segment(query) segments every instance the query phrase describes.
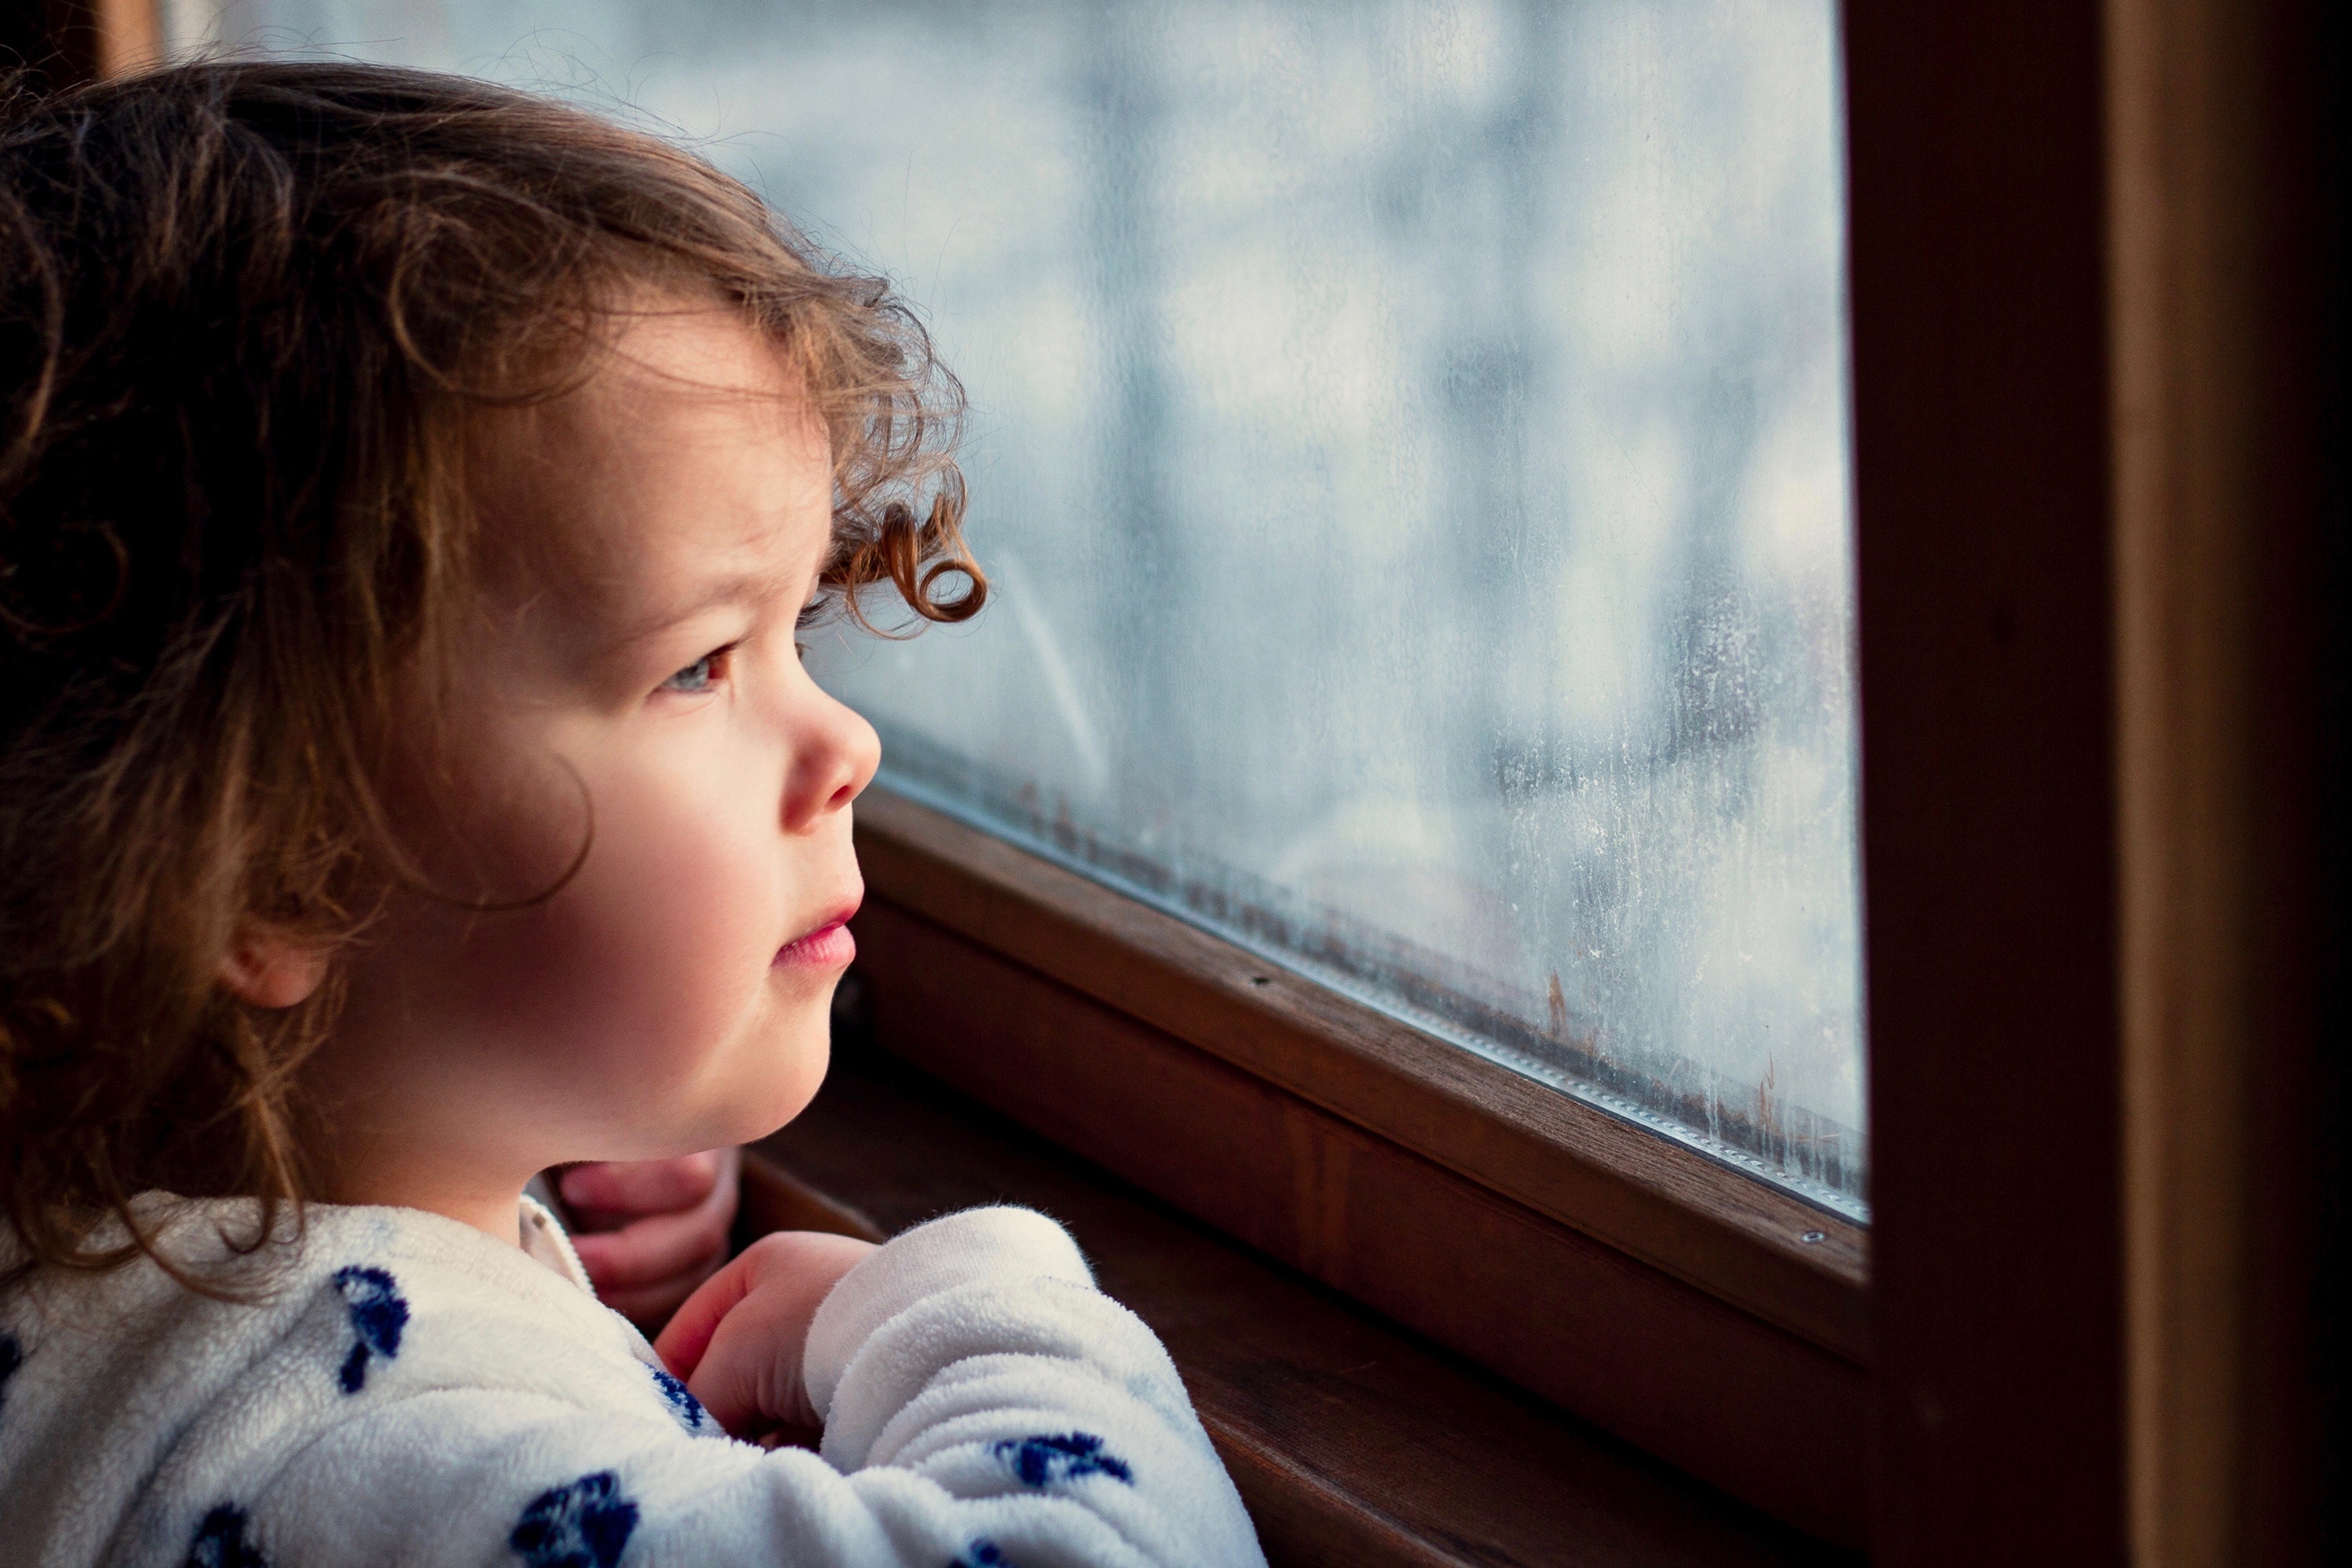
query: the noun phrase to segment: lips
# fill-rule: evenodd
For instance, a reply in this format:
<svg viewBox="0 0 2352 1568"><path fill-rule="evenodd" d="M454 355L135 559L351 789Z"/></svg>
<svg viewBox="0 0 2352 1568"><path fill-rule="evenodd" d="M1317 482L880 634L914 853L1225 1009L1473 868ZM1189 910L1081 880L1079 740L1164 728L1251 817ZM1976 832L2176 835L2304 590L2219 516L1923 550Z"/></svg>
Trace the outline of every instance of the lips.
<svg viewBox="0 0 2352 1568"><path fill-rule="evenodd" d="M846 925L861 900L853 899L826 917L823 924L785 944L777 953L772 966L782 968L829 969L845 967L856 956L856 942Z"/></svg>

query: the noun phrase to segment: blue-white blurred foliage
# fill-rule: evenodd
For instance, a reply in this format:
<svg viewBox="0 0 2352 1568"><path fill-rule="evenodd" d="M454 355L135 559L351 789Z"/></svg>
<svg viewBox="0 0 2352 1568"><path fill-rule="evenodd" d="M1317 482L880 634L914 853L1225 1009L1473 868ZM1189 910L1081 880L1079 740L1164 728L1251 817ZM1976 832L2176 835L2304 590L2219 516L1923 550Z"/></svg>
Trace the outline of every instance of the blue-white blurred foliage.
<svg viewBox="0 0 2352 1568"><path fill-rule="evenodd" d="M673 127L859 265L887 271L919 305L972 397L970 533L995 588L977 624L892 645L828 632L814 654L822 678L882 729L894 782L1108 876L1510 1064L1856 1215L1864 1196L1841 119L1832 0L1163 0L1163 4L725 0L173 0L178 33L477 71Z"/></svg>

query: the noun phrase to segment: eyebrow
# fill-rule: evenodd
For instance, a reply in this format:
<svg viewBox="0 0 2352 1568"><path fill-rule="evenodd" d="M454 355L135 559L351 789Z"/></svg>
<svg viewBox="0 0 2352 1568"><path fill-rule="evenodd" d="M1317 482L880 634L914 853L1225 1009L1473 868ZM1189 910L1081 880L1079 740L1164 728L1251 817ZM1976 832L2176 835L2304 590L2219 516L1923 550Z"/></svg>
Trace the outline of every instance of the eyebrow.
<svg viewBox="0 0 2352 1568"><path fill-rule="evenodd" d="M611 658L714 608L734 603L767 603L789 596L783 575L773 572L741 572L711 580L690 595L661 605L629 620L612 637L603 640L596 655L600 658Z"/></svg>

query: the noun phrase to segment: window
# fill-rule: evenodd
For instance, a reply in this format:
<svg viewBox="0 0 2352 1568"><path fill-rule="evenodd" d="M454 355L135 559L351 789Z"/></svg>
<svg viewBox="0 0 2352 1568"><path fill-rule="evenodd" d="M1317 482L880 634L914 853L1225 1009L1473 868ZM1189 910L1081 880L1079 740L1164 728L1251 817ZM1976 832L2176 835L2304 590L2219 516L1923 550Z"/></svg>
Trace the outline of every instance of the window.
<svg viewBox="0 0 2352 1568"><path fill-rule="evenodd" d="M836 249L901 281L971 392L972 535L998 596L976 627L884 645L848 632L819 641L820 674L884 730L887 784L1064 862L1457 1044L1856 1220L1865 1216L1842 214L1832 5L1482 4L890 5L818 8L548 3L450 5L230 0L216 24L223 38L359 52L547 85L681 128Z"/></svg>

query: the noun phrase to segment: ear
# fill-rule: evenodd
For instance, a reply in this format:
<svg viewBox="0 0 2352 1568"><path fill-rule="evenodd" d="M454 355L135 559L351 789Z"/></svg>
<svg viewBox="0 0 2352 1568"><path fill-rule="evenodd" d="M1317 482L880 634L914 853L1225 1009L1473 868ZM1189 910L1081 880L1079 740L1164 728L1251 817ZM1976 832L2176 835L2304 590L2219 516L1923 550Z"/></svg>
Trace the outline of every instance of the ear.
<svg viewBox="0 0 2352 1568"><path fill-rule="evenodd" d="M323 980L328 961L324 951L299 945L267 930L255 929L247 931L222 962L221 979L230 991L248 1005L264 1009L280 1010L297 1005L310 996Z"/></svg>

